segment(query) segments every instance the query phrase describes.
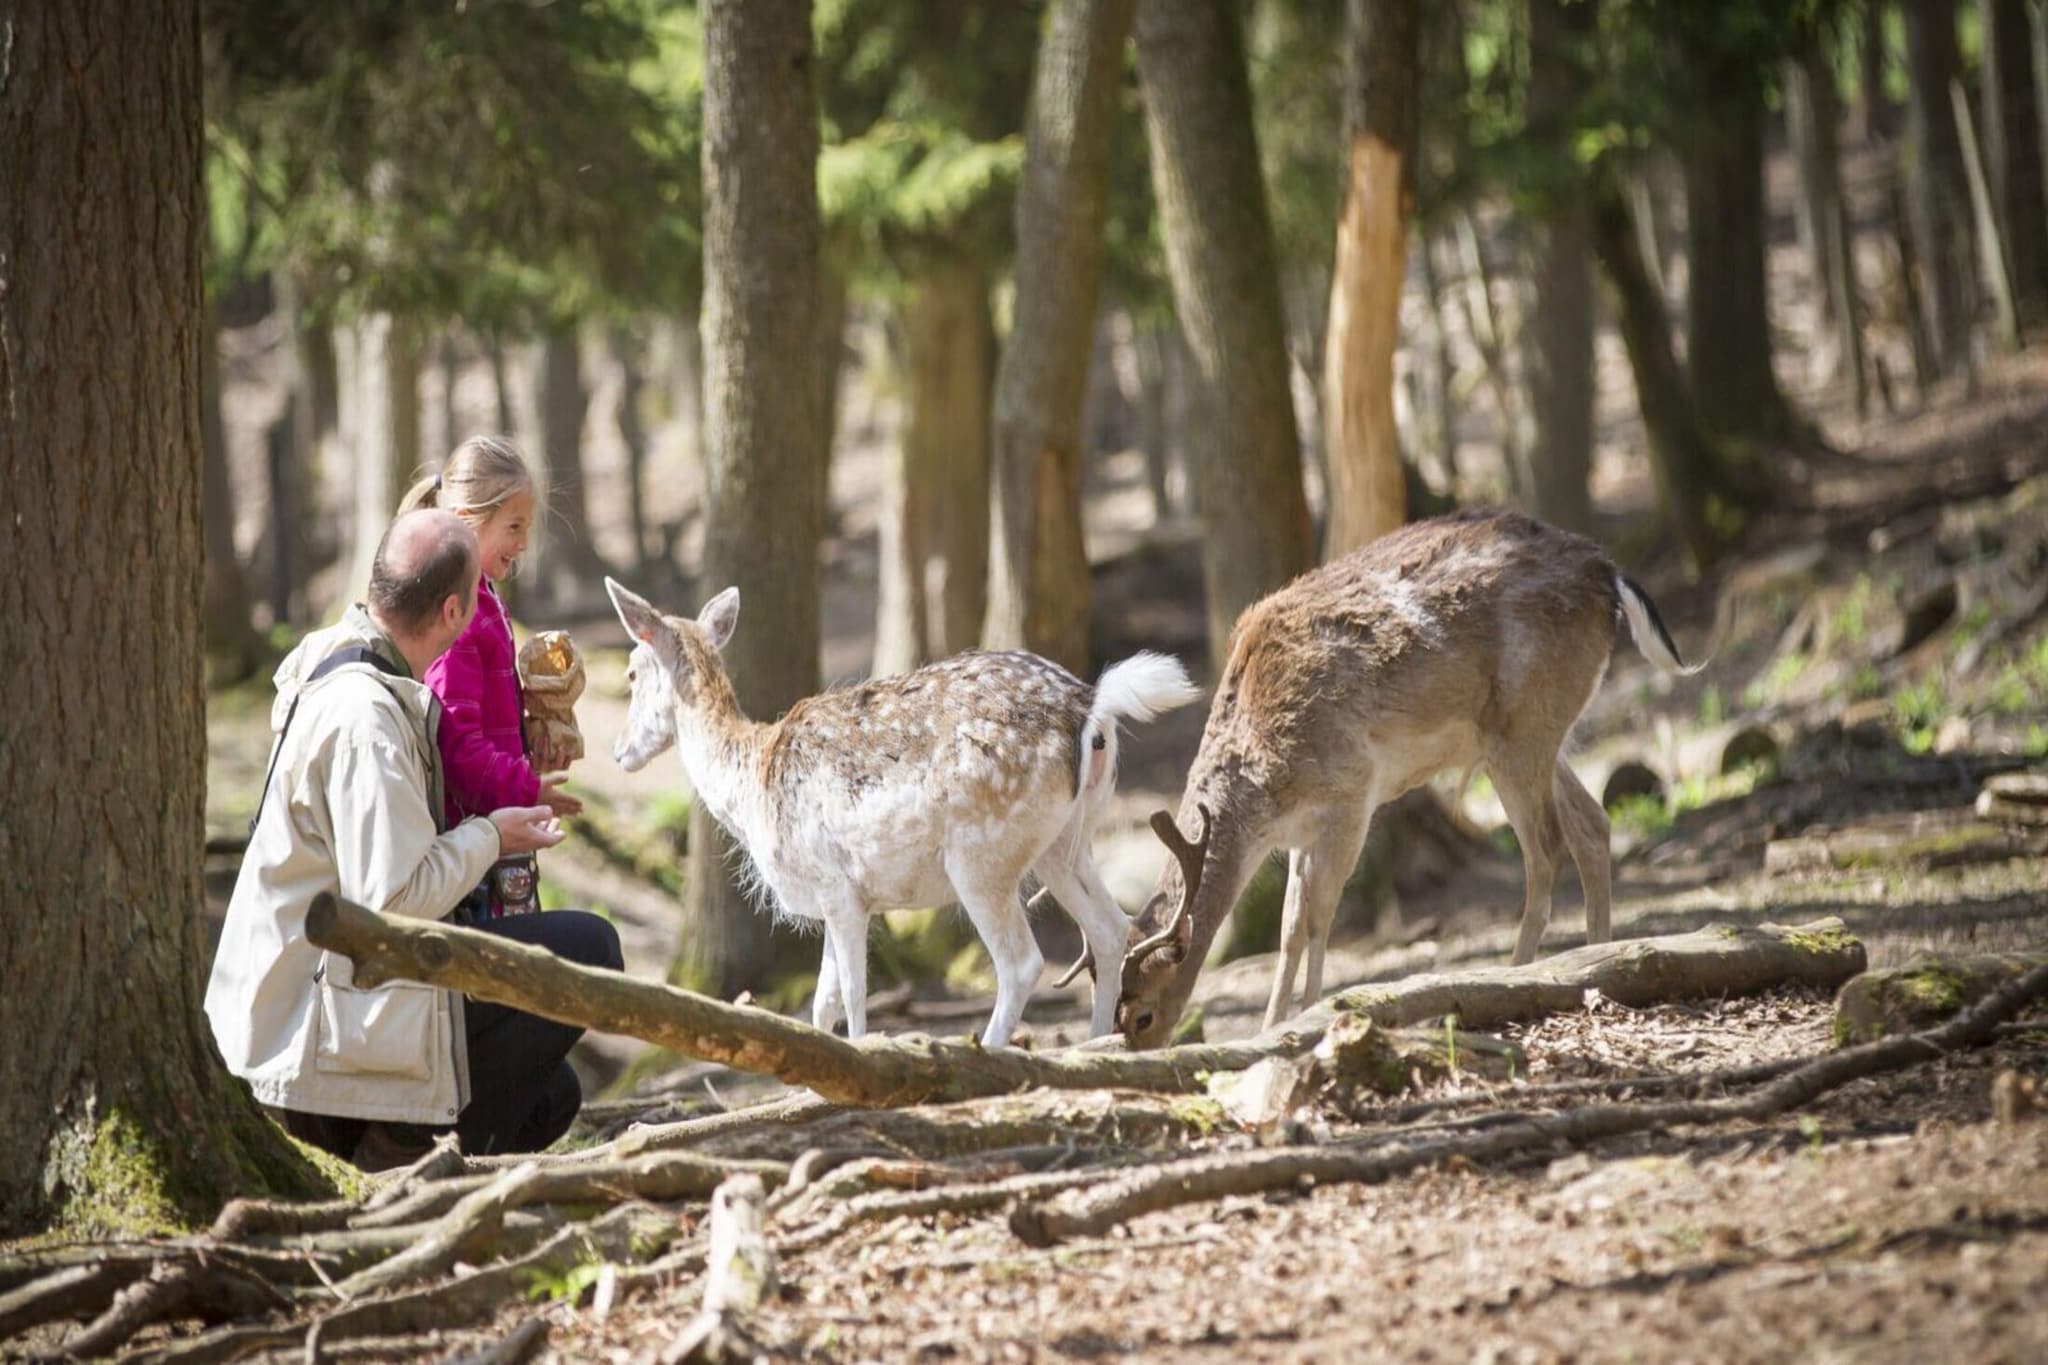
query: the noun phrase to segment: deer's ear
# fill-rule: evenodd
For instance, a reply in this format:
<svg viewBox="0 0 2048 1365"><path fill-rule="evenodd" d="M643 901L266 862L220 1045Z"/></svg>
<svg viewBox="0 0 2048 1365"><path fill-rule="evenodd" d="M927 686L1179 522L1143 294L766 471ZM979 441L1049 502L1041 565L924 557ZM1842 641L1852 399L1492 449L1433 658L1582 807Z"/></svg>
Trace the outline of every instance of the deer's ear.
<svg viewBox="0 0 2048 1365"><path fill-rule="evenodd" d="M634 640L654 645L660 653L660 643L671 631L659 612L646 601L609 577L605 577L605 586L628 633Z"/></svg>
<svg viewBox="0 0 2048 1365"><path fill-rule="evenodd" d="M740 606L740 597L737 587L728 587L709 600L699 612L698 623L704 630L713 648L722 650L732 637L737 623Z"/></svg>

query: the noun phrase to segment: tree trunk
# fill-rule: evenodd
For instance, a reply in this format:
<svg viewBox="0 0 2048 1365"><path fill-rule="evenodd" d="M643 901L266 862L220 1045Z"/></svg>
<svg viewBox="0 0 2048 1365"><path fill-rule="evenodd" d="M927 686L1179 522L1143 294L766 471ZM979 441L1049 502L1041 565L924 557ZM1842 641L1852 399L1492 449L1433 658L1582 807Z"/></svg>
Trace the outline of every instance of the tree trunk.
<svg viewBox="0 0 2048 1365"><path fill-rule="evenodd" d="M977 262L955 262L930 272L914 286L904 314L910 402L905 441L922 448L917 463L932 472L925 571L930 644L935 657L945 657L978 644L986 603L989 541L989 420L994 343L986 272Z"/></svg>
<svg viewBox="0 0 2048 1365"><path fill-rule="evenodd" d="M579 328L575 323L558 323L547 331L542 344L542 427L549 498L548 535L536 524L536 538L549 550L546 578L549 599L559 605L599 600L606 567L593 544L583 468L582 443L589 394L582 381Z"/></svg>
<svg viewBox="0 0 2048 1365"><path fill-rule="evenodd" d="M262 661L262 643L251 621L251 597L234 539L234 503L221 407L221 385L215 312L209 305L200 329L200 405L205 556L203 579L203 632L212 679L224 683L240 682L250 676Z"/></svg>
<svg viewBox="0 0 2048 1365"><path fill-rule="evenodd" d="M1548 174L1541 212L1534 215L1530 263L1532 345L1524 349L1528 405L1534 430L1529 458L1534 484L1531 506L1539 518L1582 533L1591 527L1589 480L1593 440L1595 302L1586 186L1570 141L1569 122L1589 67L1585 47L1591 40L1593 6L1553 0L1528 0L1529 62L1528 120L1533 153Z"/></svg>
<svg viewBox="0 0 2048 1365"><path fill-rule="evenodd" d="M1136 19L1138 65L1154 182L1179 326L1190 352L1198 418L1190 434L1205 513L1204 580L1211 655L1220 667L1239 612L1310 566L1314 552L1291 397L1275 252L1251 116L1243 37L1232 0L1141 0Z"/></svg>
<svg viewBox="0 0 2048 1365"><path fill-rule="evenodd" d="M991 648L1027 648L1081 673L1089 661L1089 570L1082 533L1082 425L1091 337L1096 315L1110 172L1111 134L1135 0L1057 0L1045 25L1027 122L1025 165L1018 197L1015 315L1003 348L994 387L992 533L984 640Z"/></svg>
<svg viewBox="0 0 2048 1365"><path fill-rule="evenodd" d="M632 547L629 569L638 576L648 563L645 487L648 435L642 412L643 393L646 387L644 353L634 328L618 323L609 330L608 341L622 373L617 424L626 456L628 529Z"/></svg>
<svg viewBox="0 0 2048 1365"><path fill-rule="evenodd" d="M1137 372L1137 409L1140 441L1145 460L1145 473L1154 526L1166 523L1177 514L1172 489L1172 445L1168 415L1168 347L1171 341L1169 325L1127 314Z"/></svg>
<svg viewBox="0 0 2048 1365"><path fill-rule="evenodd" d="M1838 136L1839 108L1832 71L1823 48L1815 43L1785 66L1786 114L1799 164L1802 213L1823 321L1834 329L1833 362L1834 378L1847 381L1858 418L1866 416L1869 404L1861 335L1862 311L1855 283L1852 230L1843 193Z"/></svg>
<svg viewBox="0 0 2048 1365"><path fill-rule="evenodd" d="M1802 432L1773 375L1764 238L1762 94L1752 74L1731 59L1709 57L1713 86L1721 92L1713 107L1696 118L1684 161L1689 261L1687 364L1694 404L1703 427L1721 438L1770 445L1797 439Z"/></svg>
<svg viewBox="0 0 2048 1365"><path fill-rule="evenodd" d="M2021 323L2030 324L2048 318L2048 200L2044 200L2040 112L2032 60L2032 33L2026 0L1980 0L1983 73L1981 139L1994 211L2011 266L2014 301Z"/></svg>
<svg viewBox="0 0 2048 1365"><path fill-rule="evenodd" d="M1595 251L1613 294L1614 311L1632 367L1662 513L1679 536L1693 565L1703 568L1717 559L1725 542L1710 513L1711 501L1728 502L1720 452L1696 419L1683 374L1672 351L1670 327L1663 300L1644 265L1623 193L1612 172L1595 172L1591 226Z"/></svg>
<svg viewBox="0 0 2048 1365"><path fill-rule="evenodd" d="M838 406L848 308L848 285L844 274L826 259L819 264L820 300L816 316L818 381L820 393L818 414L820 455L815 473L816 494L821 512L821 535L833 534L837 524L833 510L830 487L832 454L836 439Z"/></svg>
<svg viewBox="0 0 2048 1365"><path fill-rule="evenodd" d="M0 524L0 590L0 690L9 700L0 711L0 858L14 912L0 951L0 1178L0 1236L46 1225L140 1233L209 1218L226 1196L265 1187L306 1195L318 1184L311 1171L216 1060L201 1007L200 902L205 740L202 674L201 234L203 226L200 14L190 1L135 8L119 0L51 0L11 6L0 52L0 378L0 472L10 493Z"/></svg>
<svg viewBox="0 0 2048 1365"><path fill-rule="evenodd" d="M825 458L820 384L788 381L790 373L816 375L819 232L815 180L818 143L810 6L805 0L708 0L704 5L704 381L707 493L701 596L738 586L745 615L724 656L743 708L758 718L772 718L818 688L821 629L817 559L823 516L818 466ZM674 979L723 994L763 984L773 964L769 916L747 904L726 836L699 806L692 819L690 868Z"/></svg>
<svg viewBox="0 0 2048 1365"><path fill-rule="evenodd" d="M1920 291L1934 368L1939 373L1952 373L1966 364L1976 301L1973 237L1967 187L1949 88L1959 69L1953 0L1904 0L1909 85L1906 172L1910 229L1923 283Z"/></svg>
<svg viewBox="0 0 2048 1365"><path fill-rule="evenodd" d="M1893 118L1884 80L1888 64L1884 35L1887 0L1863 0L1858 28L1858 85L1856 109L1859 135L1867 143L1881 142L1892 137Z"/></svg>
<svg viewBox="0 0 2048 1365"><path fill-rule="evenodd" d="M1394 410L1393 374L1409 221L1413 216L1420 73L1420 19L1416 0L1348 0L1345 86L1346 184L1338 226L1324 349L1324 438L1329 477L1325 558L1336 558L1399 526L1405 518L1406 490Z"/></svg>
<svg viewBox="0 0 2048 1365"><path fill-rule="evenodd" d="M365 314L347 335L352 363L344 367L343 425L352 438L354 461L354 548L348 580L351 600L361 600L367 590L375 550L405 490L420 465L417 385L420 350L413 326L390 313Z"/></svg>

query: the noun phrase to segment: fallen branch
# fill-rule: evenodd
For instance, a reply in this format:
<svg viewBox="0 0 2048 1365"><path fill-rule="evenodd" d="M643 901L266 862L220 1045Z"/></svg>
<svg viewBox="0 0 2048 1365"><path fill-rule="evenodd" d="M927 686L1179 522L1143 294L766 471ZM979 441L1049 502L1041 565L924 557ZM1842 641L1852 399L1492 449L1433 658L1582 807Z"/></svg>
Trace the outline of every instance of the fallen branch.
<svg viewBox="0 0 2048 1365"><path fill-rule="evenodd" d="M505 1338L482 1350L451 1357L444 1365L521 1365L545 1344L549 1330L546 1321L539 1317L530 1317Z"/></svg>
<svg viewBox="0 0 2048 1365"><path fill-rule="evenodd" d="M1991 1039L1998 1025L2048 993L2048 964L2006 985L1946 1025L1920 1033L1883 1040L1814 1059L1746 1095L1711 1100L1592 1106L1557 1114L1519 1117L1483 1131L1450 1136L1394 1135L1357 1146L1283 1149L1197 1158L1152 1167L1100 1189L1023 1203L1011 1212L1011 1229L1028 1244L1039 1246L1076 1237L1095 1236L1134 1217L1190 1203L1318 1183L1377 1182L1456 1156L1471 1160L1495 1159L1564 1142L1575 1146L1629 1133L1734 1120L1757 1120L1785 1112L1852 1081L1903 1068Z"/></svg>
<svg viewBox="0 0 2048 1365"><path fill-rule="evenodd" d="M752 1006L732 1005L661 983L566 963L546 951L480 932L381 916L322 893L307 912L307 935L315 944L353 958L357 984L369 987L394 978L418 980L578 1026L634 1036L674 1051L810 1087L825 1099L876 1108L1007 1093L1029 1088L1195 1091L1210 1073L1243 1070L1270 1056L1298 1056L1312 1049L1335 1011L1358 1009L1387 1027L1457 1013L1466 1027L1477 1028L1547 1012L1581 1009L1588 988L1629 1005L1690 996L1746 993L1790 983L1833 987L1864 968L1864 949L1833 919L1795 930L1770 926L1712 929L1660 939L1589 946L1528 967L1476 969L1348 990L1292 1022L1245 1043L1178 1047L1144 1055L1077 1048L1048 1054L984 1048L972 1040L870 1037L852 1042Z"/></svg>

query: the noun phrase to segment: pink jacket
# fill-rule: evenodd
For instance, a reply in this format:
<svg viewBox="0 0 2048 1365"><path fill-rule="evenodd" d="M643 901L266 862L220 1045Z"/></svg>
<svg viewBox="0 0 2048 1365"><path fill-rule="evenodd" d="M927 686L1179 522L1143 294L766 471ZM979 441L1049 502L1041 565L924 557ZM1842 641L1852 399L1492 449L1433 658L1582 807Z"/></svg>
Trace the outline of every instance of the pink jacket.
<svg viewBox="0 0 2048 1365"><path fill-rule="evenodd" d="M424 680L441 701L444 711L437 737L445 774L447 816L451 827L462 819L504 807L536 804L541 780L525 755L521 697L515 666L516 648L503 603L487 579L480 583L477 608L470 625L453 646L429 667Z"/></svg>

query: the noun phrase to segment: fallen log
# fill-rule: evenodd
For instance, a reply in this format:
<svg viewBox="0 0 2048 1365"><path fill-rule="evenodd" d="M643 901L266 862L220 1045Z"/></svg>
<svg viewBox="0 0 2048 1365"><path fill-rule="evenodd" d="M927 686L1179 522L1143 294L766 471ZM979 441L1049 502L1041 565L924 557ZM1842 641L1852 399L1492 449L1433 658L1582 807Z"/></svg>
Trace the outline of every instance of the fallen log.
<svg viewBox="0 0 2048 1365"><path fill-rule="evenodd" d="M1578 1145L1635 1132L1772 1117L1852 1081L1911 1066L1992 1039L1998 1025L2048 994L2048 963L2009 983L1944 1026L1823 1055L1745 1095L1709 1100L1590 1106L1557 1114L1503 1117L1499 1124L1451 1134L1399 1134L1341 1146L1286 1148L1194 1158L1153 1166L1095 1189L1024 1201L1011 1210L1010 1227L1019 1238L1034 1247L1099 1234L1138 1216L1196 1202L1331 1182L1375 1183L1454 1157L1470 1160L1495 1159L1564 1143Z"/></svg>
<svg viewBox="0 0 2048 1365"><path fill-rule="evenodd" d="M1836 999L1835 1039L1839 1044L1846 1045L1925 1028L1946 1019L2048 959L2048 953L1963 954L1921 953L1900 966L1866 971L1843 985Z"/></svg>
<svg viewBox="0 0 2048 1365"><path fill-rule="evenodd" d="M723 1181L743 1172L778 1181L787 1177L786 1162L722 1159L679 1153L656 1153L633 1161L591 1160L540 1167L516 1188L517 1206L539 1203L610 1206L631 1199L656 1203L710 1196ZM353 1228L396 1226L441 1216L467 1196L502 1177L486 1174L453 1177L421 1186L408 1199L350 1220Z"/></svg>
<svg viewBox="0 0 2048 1365"><path fill-rule="evenodd" d="M322 892L307 913L307 935L316 945L350 956L359 987L399 978L422 981L582 1027L626 1034L689 1055L809 1087L826 1100L877 1108L1000 1094L1031 1088L1199 1091L1211 1073L1243 1070L1270 1056L1300 1056L1313 1049L1336 1012L1361 1011L1387 1027L1457 1016L1464 1027L1480 1029L1545 1013L1580 1010L1590 988L1628 1006L1689 997L1743 994L1792 983L1833 988L1865 967L1864 949L1834 918L1798 928L1726 926L1661 938L1587 946L1529 966L1470 969L1343 991L1298 1018L1244 1043L1187 1045L1144 1054L1084 1048L1037 1054L965 1040L871 1037L853 1042L753 1006L726 1003L661 983L563 962L546 951L473 930L383 917Z"/></svg>

